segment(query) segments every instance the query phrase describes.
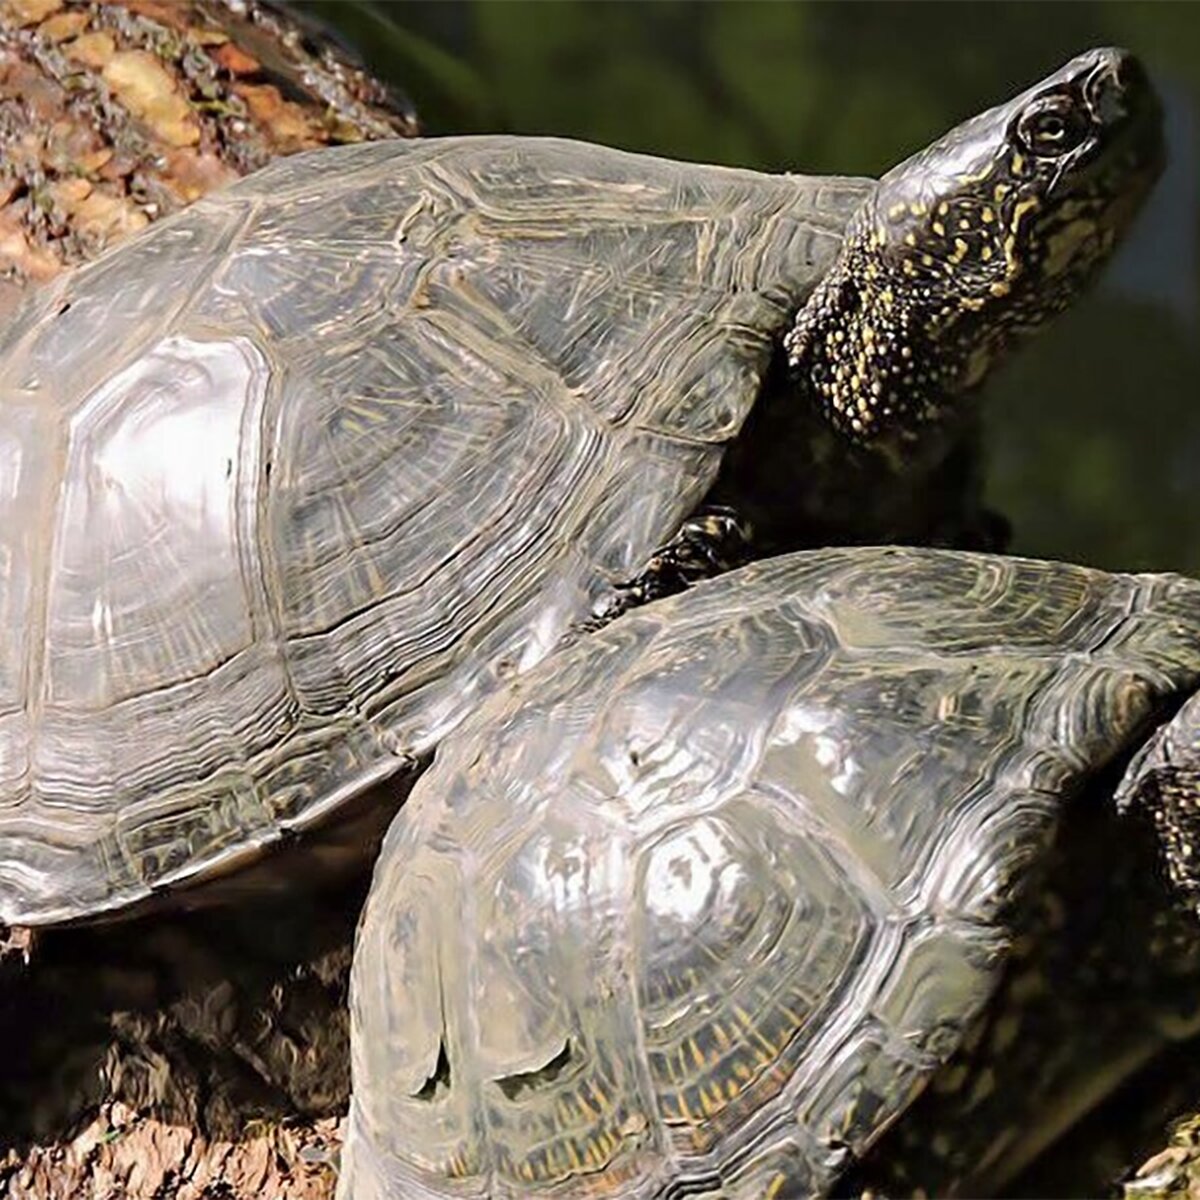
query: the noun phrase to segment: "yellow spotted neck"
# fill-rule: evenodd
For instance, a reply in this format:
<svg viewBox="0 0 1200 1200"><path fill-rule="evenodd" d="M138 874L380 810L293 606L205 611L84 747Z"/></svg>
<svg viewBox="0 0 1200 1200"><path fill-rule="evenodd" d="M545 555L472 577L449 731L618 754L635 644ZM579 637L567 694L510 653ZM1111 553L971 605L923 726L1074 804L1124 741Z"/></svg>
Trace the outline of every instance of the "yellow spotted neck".
<svg viewBox="0 0 1200 1200"><path fill-rule="evenodd" d="M852 225L840 258L798 314L785 343L793 376L839 432L857 442L912 440L927 424L947 419L1001 357L1013 334L1031 331L1075 296L1076 288L1042 291L1035 284L1044 277L1045 255L1031 256L1030 225L1037 221L1042 202L1013 181L1010 168L1003 181L993 182L986 171L952 202L903 201L866 207ZM1057 225L1060 239L1084 227Z"/></svg>
<svg viewBox="0 0 1200 1200"><path fill-rule="evenodd" d="M963 341L953 336L954 313L946 309L945 299L904 270L901 279L883 268L874 247L868 245L861 254L847 253L820 284L800 313L784 342L794 378L838 431L856 442L877 442L885 433L905 438L915 436L921 427L944 418L965 377L980 365L971 359L991 355L988 339ZM974 325L978 311L960 308L958 315Z"/></svg>

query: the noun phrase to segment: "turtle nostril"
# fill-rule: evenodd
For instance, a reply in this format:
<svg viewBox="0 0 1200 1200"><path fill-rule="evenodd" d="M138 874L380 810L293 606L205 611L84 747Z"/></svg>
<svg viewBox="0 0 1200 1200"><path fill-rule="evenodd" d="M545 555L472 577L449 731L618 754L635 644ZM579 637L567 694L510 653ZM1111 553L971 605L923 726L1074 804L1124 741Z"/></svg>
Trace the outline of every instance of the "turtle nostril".
<svg viewBox="0 0 1200 1200"><path fill-rule="evenodd" d="M1152 90L1142 65L1135 56L1123 51L1111 51L1099 60L1084 82L1083 89L1087 103L1099 121L1108 125L1128 116L1133 116L1152 103Z"/></svg>
<svg viewBox="0 0 1200 1200"><path fill-rule="evenodd" d="M1119 88L1127 94L1141 94L1149 90L1149 79L1139 59L1132 54L1122 53L1117 57L1114 67L1115 79Z"/></svg>
<svg viewBox="0 0 1200 1200"><path fill-rule="evenodd" d="M1084 92L1088 105L1097 119L1107 126L1127 113L1126 89L1121 77L1119 62L1106 58L1090 74L1084 84Z"/></svg>

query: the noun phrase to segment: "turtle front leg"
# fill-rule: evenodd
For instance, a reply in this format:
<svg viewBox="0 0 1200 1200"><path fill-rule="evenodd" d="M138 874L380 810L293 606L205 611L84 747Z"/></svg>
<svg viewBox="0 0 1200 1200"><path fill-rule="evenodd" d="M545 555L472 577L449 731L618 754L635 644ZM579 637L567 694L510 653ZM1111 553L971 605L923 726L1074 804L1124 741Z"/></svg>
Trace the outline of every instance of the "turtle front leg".
<svg viewBox="0 0 1200 1200"><path fill-rule="evenodd" d="M683 523L678 533L663 546L653 553L642 571L632 579L617 585L616 594L602 602L587 625L589 629L598 628L634 607L684 590L692 584L745 564L750 558L751 532L749 525L732 508L725 506L709 506L700 509Z"/></svg>
<svg viewBox="0 0 1200 1200"><path fill-rule="evenodd" d="M1190 699L1173 719L1158 730L1131 762L1115 794L1120 812L1141 811L1152 821L1166 871L1175 891L1182 901L1200 918L1200 698L1200 693Z"/></svg>

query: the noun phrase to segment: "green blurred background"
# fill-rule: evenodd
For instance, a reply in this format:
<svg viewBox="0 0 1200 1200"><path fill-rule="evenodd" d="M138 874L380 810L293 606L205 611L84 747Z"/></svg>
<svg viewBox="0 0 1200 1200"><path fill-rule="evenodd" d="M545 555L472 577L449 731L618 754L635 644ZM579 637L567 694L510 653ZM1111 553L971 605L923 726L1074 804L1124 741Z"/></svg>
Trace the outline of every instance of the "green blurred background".
<svg viewBox="0 0 1200 1200"><path fill-rule="evenodd" d="M997 102L1088 46L1119 43L1140 53L1165 97L1171 162L1154 199L1098 290L1017 358L988 388L986 462L989 502L1014 523L1013 551L1130 569L1167 568L1200 571L1200 2L830 3L743 0L607 2L596 0L319 0L304 6L352 43L373 68L411 96L429 134L500 131L570 135L668 156L783 170L878 174L964 117Z"/></svg>

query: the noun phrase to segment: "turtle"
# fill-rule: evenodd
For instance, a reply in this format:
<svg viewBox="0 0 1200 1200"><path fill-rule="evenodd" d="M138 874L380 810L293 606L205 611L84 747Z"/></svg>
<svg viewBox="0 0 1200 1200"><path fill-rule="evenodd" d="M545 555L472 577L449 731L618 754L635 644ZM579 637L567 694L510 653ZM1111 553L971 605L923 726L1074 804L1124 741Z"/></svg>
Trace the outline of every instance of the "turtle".
<svg viewBox="0 0 1200 1200"><path fill-rule="evenodd" d="M351 978L352 1099L338 1195L346 1200L431 1200L444 1197L802 1197L839 1190L931 1079L950 1097L919 1141L926 1194L995 1194L946 1171L981 1165L999 1131L980 1122L1031 1109L1023 1087L997 1084L997 1057L1074 1082L1056 1051L1072 1042L1093 1053L1086 1066L1112 1088L1121 1056L1089 1043L1087 1011L1052 991L1062 1043L989 1036L993 1074L951 1055L964 1052L1021 941L1039 926L1027 914L1058 829L1075 803L1129 825L1106 829L1115 855L1159 829L1138 869L1172 919L1178 944L1161 962L1190 988L1190 1030L1200 1029L1195 914L1172 907L1153 860L1186 864L1197 817L1178 802L1158 810L1151 781L1164 743L1182 744L1200 679L1200 583L1172 574L1132 576L1044 561L936 549L844 547L764 559L628 613L492 695L446 742L388 831L358 929ZM1114 985L1103 1001L1140 1038L1152 1025ZM1146 959L1151 937L1124 924L1115 937ZM1114 902L1090 858L1079 883ZM1157 820L1118 818L1115 797ZM1023 998L1016 982L1004 990L1014 1009Z"/></svg>
<svg viewBox="0 0 1200 1200"><path fill-rule="evenodd" d="M0 606L0 924L17 930L126 914L198 883L224 880L302 831L343 828L353 804L378 814L398 802L435 745L485 696L548 654L577 627L745 557L743 527L779 503L801 512L823 468L793 460L784 497L763 497L752 453L719 477L756 401L778 383L777 409L818 416L834 437L915 471L1005 345L1069 302L1093 275L1151 186L1161 161L1161 118L1152 87L1130 53L1103 48L1080 56L1013 100L962 125L879 180L793 176L675 162L554 138L474 136L329 148L277 162L36 293L0 335ZM345 838L331 861L362 853L360 838Z"/></svg>

